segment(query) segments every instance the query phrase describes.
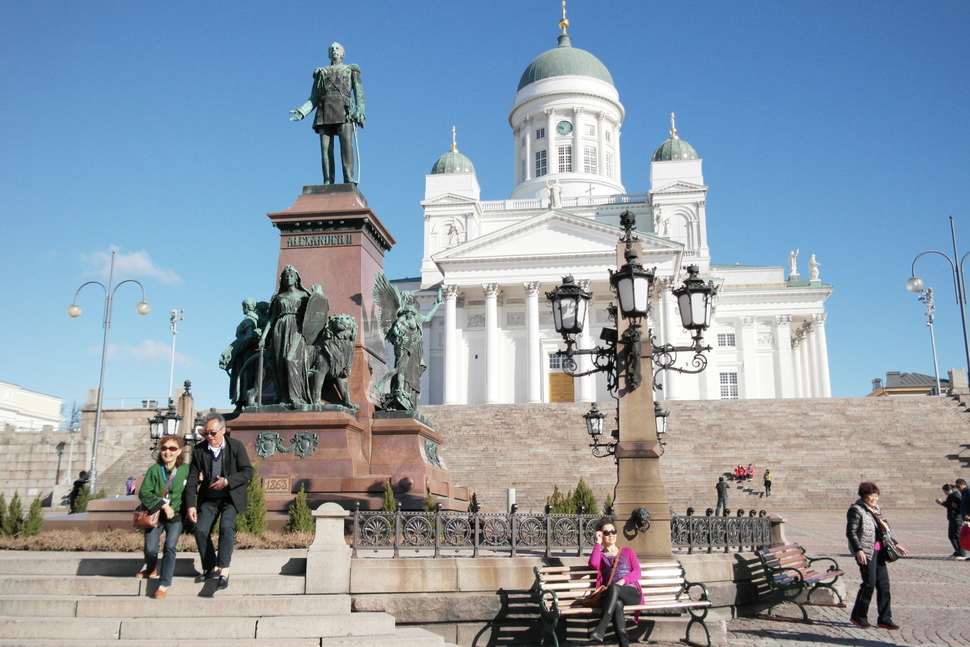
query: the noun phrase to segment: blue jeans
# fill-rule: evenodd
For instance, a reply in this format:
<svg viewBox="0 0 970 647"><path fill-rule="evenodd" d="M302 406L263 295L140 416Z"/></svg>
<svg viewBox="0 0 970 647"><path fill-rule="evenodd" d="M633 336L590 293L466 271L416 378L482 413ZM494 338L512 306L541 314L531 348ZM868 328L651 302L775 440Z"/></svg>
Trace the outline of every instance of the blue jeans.
<svg viewBox="0 0 970 647"><path fill-rule="evenodd" d="M715 516L720 516L722 511L726 511L728 504L728 500L727 496L723 497L718 497L717 502L715 513Z"/></svg>
<svg viewBox="0 0 970 647"><path fill-rule="evenodd" d="M167 587L171 585L175 567L177 544L182 532L182 524L181 517L177 515L174 519L161 521L165 513L161 513L159 525L155 528L146 530L144 538L144 554L147 572L159 570L159 585ZM166 535L163 555L160 568L158 568L158 555L161 537L163 529Z"/></svg>
<svg viewBox="0 0 970 647"><path fill-rule="evenodd" d="M204 571L210 571L217 567L221 569L230 567L234 545L236 526L237 511L230 497L222 499L210 500L202 502L198 509L195 537L202 567ZM221 514L221 519L219 528L218 559L211 537L211 532L216 519Z"/></svg>

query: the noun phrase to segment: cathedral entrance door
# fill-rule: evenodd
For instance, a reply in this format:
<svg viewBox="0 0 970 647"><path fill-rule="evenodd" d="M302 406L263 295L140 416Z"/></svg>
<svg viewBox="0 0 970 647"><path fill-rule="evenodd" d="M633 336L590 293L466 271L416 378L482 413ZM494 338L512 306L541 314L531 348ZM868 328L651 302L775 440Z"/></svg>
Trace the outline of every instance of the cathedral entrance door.
<svg viewBox="0 0 970 647"><path fill-rule="evenodd" d="M574 402L574 383L572 377L562 372L549 372L549 400L551 403L564 402Z"/></svg>

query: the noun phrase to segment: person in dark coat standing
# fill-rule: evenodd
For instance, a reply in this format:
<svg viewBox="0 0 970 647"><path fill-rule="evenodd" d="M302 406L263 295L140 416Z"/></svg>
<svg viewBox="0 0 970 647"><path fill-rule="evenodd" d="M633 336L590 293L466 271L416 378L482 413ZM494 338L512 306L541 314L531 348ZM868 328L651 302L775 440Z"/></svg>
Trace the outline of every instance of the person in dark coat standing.
<svg viewBox="0 0 970 647"><path fill-rule="evenodd" d="M202 434L207 439L207 445L194 449L185 492L185 498L188 520L196 524L195 536L203 571L198 581L218 577L218 589L227 588L235 535L236 517L246 511L248 485L252 478L254 471L247 453L242 443L227 436L226 422L222 415L213 412L206 417ZM217 555L211 537L211 530L221 513Z"/></svg>

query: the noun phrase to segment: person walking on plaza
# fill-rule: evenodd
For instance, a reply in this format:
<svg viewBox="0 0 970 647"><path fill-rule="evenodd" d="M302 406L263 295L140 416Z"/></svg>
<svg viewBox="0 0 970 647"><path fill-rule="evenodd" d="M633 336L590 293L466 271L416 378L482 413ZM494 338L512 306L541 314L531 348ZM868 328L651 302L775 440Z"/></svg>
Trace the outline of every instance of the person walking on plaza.
<svg viewBox="0 0 970 647"><path fill-rule="evenodd" d="M961 492L955 485L945 484L941 487L946 497L936 499L936 503L942 506L946 509L946 516L948 524L947 536L954 550L951 557L956 558L961 558L965 557L965 552L961 547L959 541L959 535L962 524L962 516L960 515L961 499Z"/></svg>
<svg viewBox="0 0 970 647"><path fill-rule="evenodd" d="M890 585L889 574L885 557L884 544L889 533L888 525L882 515L878 503L880 490L873 482L861 482L858 489L859 499L848 509L846 533L850 551L854 556L859 566L862 581L849 620L858 627L869 629L868 612L873 593L877 593L877 627L895 630L900 628L892 619ZM896 548L900 555L907 555L908 551L897 543Z"/></svg>
<svg viewBox="0 0 970 647"><path fill-rule="evenodd" d="M728 486L723 477L719 477L718 482L716 485L717 499L715 514L715 516L720 516L722 509L725 513L727 512L728 498Z"/></svg>
<svg viewBox="0 0 970 647"><path fill-rule="evenodd" d="M182 519L180 512L190 466L179 462L184 441L178 435L166 435L162 439L157 463L149 467L138 494L141 503L151 514L160 510L158 526L145 530L144 541L145 568L134 577L147 578L160 571L159 586L152 596L157 599L165 598L174 574L177 545L182 532ZM158 570L158 554L163 530L166 535L161 566Z"/></svg>
<svg viewBox="0 0 970 647"><path fill-rule="evenodd" d="M203 572L198 581L218 577L218 590L227 588L235 535L236 517L246 511L248 485L254 473L250 460L242 443L226 436L226 422L221 414L213 412L206 417L202 434L207 440L207 446L193 450L185 497L188 520L196 524L195 536ZM216 519L220 516L218 554L210 537Z"/></svg>
<svg viewBox="0 0 970 647"><path fill-rule="evenodd" d="M125 484L126 491L126 495L131 495L135 493L136 487L136 481L133 476L129 476Z"/></svg>
<svg viewBox="0 0 970 647"><path fill-rule="evenodd" d="M770 496L771 491L772 477L770 469L766 469L763 478L765 492L765 496Z"/></svg>
<svg viewBox="0 0 970 647"><path fill-rule="evenodd" d="M961 502L959 512L959 519L957 526L962 529L963 525L970 525L970 488L964 479L960 478L954 482L956 489L960 492L961 498ZM970 557L964 557L964 559L970 559ZM967 553L964 550L964 555ZM959 539L959 531L958 536Z"/></svg>

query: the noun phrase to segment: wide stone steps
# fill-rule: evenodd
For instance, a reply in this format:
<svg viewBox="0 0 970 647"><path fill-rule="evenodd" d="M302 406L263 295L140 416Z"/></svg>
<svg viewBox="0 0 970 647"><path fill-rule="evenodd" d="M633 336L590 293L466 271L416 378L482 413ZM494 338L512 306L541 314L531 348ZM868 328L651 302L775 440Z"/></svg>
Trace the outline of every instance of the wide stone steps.
<svg viewBox="0 0 970 647"><path fill-rule="evenodd" d="M660 463L668 498L675 511L682 514L689 505L700 513L716 504L716 479L740 464L754 463L755 481L732 487L728 503L732 509L803 510L843 510L856 499L855 490L861 480L875 481L882 489L882 501L892 510L920 510L932 505L944 482L953 482L970 466L970 414L955 400L928 397L708 401L668 401L661 404L669 413L666 451ZM441 455L457 484L470 487L486 510L505 509L506 488L515 488L519 512L541 512L556 483L564 494L584 478L601 504L617 483L614 460L593 458L582 415L590 409L589 403L429 406L421 409L446 440ZM765 497L761 477L766 467L774 474L771 498ZM597 403L612 422L613 403Z"/></svg>
<svg viewBox="0 0 970 647"><path fill-rule="evenodd" d="M132 577L142 565L140 556L129 553L34 553L0 552L0 647L51 645L108 645L120 647L153 645L213 647L245 645L264 647L377 647L383 645L402 647L449 647L441 636L416 627L396 628L394 616L380 611L351 612L351 596L306 594L306 550L239 551L235 554L229 589L217 592L215 579L197 584L195 555L178 557L176 575L165 599L148 597L158 588L158 580Z"/></svg>

